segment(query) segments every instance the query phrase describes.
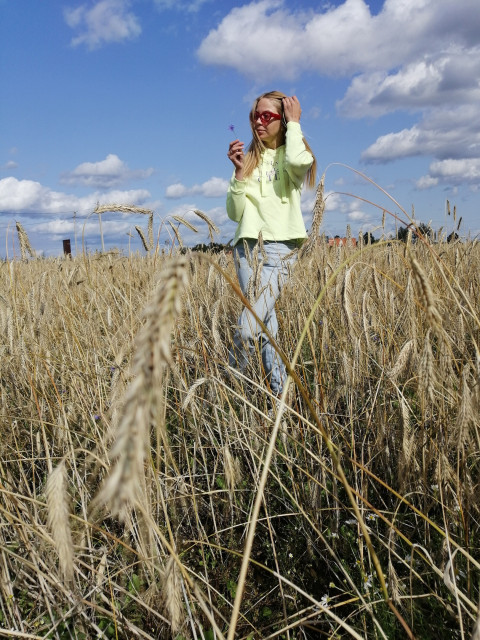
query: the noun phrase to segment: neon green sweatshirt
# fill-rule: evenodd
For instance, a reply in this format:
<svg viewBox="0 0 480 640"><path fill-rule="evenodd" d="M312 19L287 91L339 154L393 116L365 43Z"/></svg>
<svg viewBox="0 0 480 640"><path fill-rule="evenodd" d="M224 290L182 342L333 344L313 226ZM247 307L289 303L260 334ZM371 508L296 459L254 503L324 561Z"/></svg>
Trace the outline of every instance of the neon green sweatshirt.
<svg viewBox="0 0 480 640"><path fill-rule="evenodd" d="M226 207L229 218L239 223L234 238L234 245L242 238L257 238L261 231L263 240L272 241L300 240L307 236L301 212L300 201L303 182L306 174L313 162L313 157L304 144L300 124L295 122L287 122L285 144L275 149L264 148L260 163L248 178L242 181L237 180L233 174L228 188Z"/></svg>

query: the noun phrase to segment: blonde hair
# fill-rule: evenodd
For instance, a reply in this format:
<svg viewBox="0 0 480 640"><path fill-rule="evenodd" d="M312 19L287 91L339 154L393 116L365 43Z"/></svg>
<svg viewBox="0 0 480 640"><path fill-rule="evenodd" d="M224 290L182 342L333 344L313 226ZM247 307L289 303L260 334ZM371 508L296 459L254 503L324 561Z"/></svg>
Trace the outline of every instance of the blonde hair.
<svg viewBox="0 0 480 640"><path fill-rule="evenodd" d="M252 139L248 147L245 158L244 169L244 173L245 177L250 176L255 168L260 162L261 155L265 148L254 127L254 115L259 102L262 98L266 98L274 103L282 117L281 125L283 130L283 135L285 135L286 129L286 121L284 117L283 104L283 98L288 97L280 91L270 91L259 96L254 102L249 116L252 133ZM303 136L303 141L307 150L313 155L313 162L306 174L304 182L308 188L313 188L316 186L316 175L317 165L315 156L311 148Z"/></svg>

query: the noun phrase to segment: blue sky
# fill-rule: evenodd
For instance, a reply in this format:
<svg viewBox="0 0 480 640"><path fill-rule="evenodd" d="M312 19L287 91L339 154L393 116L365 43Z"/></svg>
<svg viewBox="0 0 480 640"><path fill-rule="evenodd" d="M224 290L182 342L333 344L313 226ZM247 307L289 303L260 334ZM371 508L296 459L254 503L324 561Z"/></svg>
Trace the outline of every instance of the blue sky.
<svg viewBox="0 0 480 640"><path fill-rule="evenodd" d="M16 220L23 225L36 252L59 255L63 239L70 238L73 250L101 248L98 216L92 213L97 203L129 204L154 210L155 233L163 247L171 241L173 216L181 216L199 228L196 234L183 225L179 229L186 244L208 241L207 227L192 211L202 209L221 229L216 241L227 242L235 231L225 212L225 195L232 168L225 154L235 126L235 136L249 143L248 111L255 96L273 88L298 97L302 106L302 128L317 158L320 176L325 172L327 206L322 230L329 235L344 235L348 224L354 235L367 230L381 236L382 207L399 214L400 206L419 220L452 231L461 220L460 234L480 234L480 14L478 0L332 0L263 0L252 2L215 0L0 0L0 256L19 254L14 229ZM143 249L134 225L146 226L146 217L117 213L102 215L105 248ZM310 226L314 192L305 190L302 203L306 226ZM398 204L359 175L341 165L348 165L378 183ZM394 231L395 221L387 215L386 231ZM447 199L452 213L446 216Z"/></svg>

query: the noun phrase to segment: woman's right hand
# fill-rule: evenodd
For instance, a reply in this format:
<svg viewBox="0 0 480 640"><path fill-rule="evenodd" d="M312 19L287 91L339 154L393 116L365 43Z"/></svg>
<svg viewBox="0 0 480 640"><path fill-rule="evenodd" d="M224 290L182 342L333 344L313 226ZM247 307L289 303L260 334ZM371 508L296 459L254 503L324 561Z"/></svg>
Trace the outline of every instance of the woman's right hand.
<svg viewBox="0 0 480 640"><path fill-rule="evenodd" d="M244 143L237 139L230 143L227 155L230 160L233 164L235 168L235 176L237 180L243 180L244 156Z"/></svg>

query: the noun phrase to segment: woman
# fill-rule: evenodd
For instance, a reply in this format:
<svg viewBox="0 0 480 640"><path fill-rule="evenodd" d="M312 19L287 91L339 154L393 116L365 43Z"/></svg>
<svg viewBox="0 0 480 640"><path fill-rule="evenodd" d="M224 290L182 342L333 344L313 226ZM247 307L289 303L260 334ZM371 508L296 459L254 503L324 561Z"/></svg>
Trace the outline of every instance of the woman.
<svg viewBox="0 0 480 640"><path fill-rule="evenodd" d="M277 90L262 95L255 100L249 117L253 138L245 154L244 143L237 139L230 143L228 153L234 168L227 195L227 211L229 218L238 223L234 239L234 259L240 286L246 297L254 275L258 295L251 306L275 339L278 327L274 306L288 275L289 267L295 259L291 252L307 237L301 212L300 201L303 182L313 189L316 178L316 163L313 153L303 137L300 125L301 107L296 96L289 97ZM258 348L272 393L281 395L286 375L284 365L250 311L245 308L240 316L230 355L230 365L244 372L248 362L248 356ZM257 254L260 273L255 273L253 255Z"/></svg>

